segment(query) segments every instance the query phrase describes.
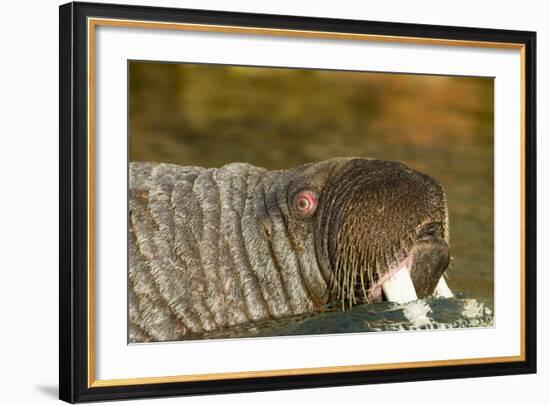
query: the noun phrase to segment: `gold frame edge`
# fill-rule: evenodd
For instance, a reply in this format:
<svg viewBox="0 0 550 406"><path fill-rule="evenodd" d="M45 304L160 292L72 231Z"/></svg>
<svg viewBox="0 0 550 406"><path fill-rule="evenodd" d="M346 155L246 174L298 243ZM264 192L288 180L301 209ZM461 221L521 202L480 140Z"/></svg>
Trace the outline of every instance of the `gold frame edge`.
<svg viewBox="0 0 550 406"><path fill-rule="evenodd" d="M338 373L413 368L518 362L525 362L525 190L525 108L525 44L514 43L489 42L397 36L297 30L218 25L159 22L102 18L88 18L87 24L88 119L88 268L87 276L88 298L88 388L151 384L254 378ZM94 172L95 152L94 148L95 122L95 26L125 27L224 33L330 39L404 43L423 45L475 47L519 50L521 63L521 115L520 119L521 151L521 240L520 326L521 348L519 355L509 356L426 361L304 368L180 375L168 376L95 380L95 350L94 329L95 321L94 308L95 304L94 251L94 201L95 181Z"/></svg>

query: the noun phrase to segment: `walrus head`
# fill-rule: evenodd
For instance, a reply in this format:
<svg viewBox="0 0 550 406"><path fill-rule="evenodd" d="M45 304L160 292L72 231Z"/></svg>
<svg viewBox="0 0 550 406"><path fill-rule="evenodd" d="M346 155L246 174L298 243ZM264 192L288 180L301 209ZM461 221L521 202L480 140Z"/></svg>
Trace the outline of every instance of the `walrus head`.
<svg viewBox="0 0 550 406"><path fill-rule="evenodd" d="M430 295L441 282L450 258L447 205L443 189L437 181L400 163L375 159L351 158L338 158L302 167L300 174L288 186L287 203L291 215L300 222L310 222L309 232L313 232L316 260L328 284L327 301L341 301L343 306L387 300L405 301Z"/></svg>

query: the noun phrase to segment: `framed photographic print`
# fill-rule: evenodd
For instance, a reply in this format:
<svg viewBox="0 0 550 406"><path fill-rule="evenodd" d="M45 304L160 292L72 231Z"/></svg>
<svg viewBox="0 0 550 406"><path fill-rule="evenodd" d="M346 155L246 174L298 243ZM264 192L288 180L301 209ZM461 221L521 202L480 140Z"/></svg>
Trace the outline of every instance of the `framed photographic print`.
<svg viewBox="0 0 550 406"><path fill-rule="evenodd" d="M536 372L535 33L531 32L69 2L60 7L60 399L70 402L146 397L220 393L530 373Z"/></svg>

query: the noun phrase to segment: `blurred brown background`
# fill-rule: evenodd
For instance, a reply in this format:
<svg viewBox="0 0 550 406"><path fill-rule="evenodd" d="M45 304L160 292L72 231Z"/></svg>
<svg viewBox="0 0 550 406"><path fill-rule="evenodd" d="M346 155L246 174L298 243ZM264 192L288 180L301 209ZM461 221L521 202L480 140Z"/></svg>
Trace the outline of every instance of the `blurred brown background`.
<svg viewBox="0 0 550 406"><path fill-rule="evenodd" d="M338 156L361 156L400 161L439 180L447 192L450 219L452 259L449 284L453 290L493 303L493 79L380 73L241 67L214 65L135 62L129 64L129 98L130 160L166 162L215 168L230 162L247 162L270 169L279 169Z"/></svg>

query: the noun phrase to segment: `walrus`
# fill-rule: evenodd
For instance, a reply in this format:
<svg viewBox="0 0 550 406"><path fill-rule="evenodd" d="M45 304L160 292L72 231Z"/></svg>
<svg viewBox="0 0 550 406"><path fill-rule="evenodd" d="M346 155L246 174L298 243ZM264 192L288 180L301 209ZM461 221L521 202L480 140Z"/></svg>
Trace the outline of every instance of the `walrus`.
<svg viewBox="0 0 550 406"><path fill-rule="evenodd" d="M129 342L172 341L205 337L210 333L239 326L315 312L331 303L337 303L344 310L357 305L382 301L406 302L432 295L448 297L453 296L443 277L450 260L448 213L444 190L436 180L397 162L362 158L335 158L290 169L269 171L246 163L231 163L217 169L148 162L131 162L129 166Z"/></svg>

